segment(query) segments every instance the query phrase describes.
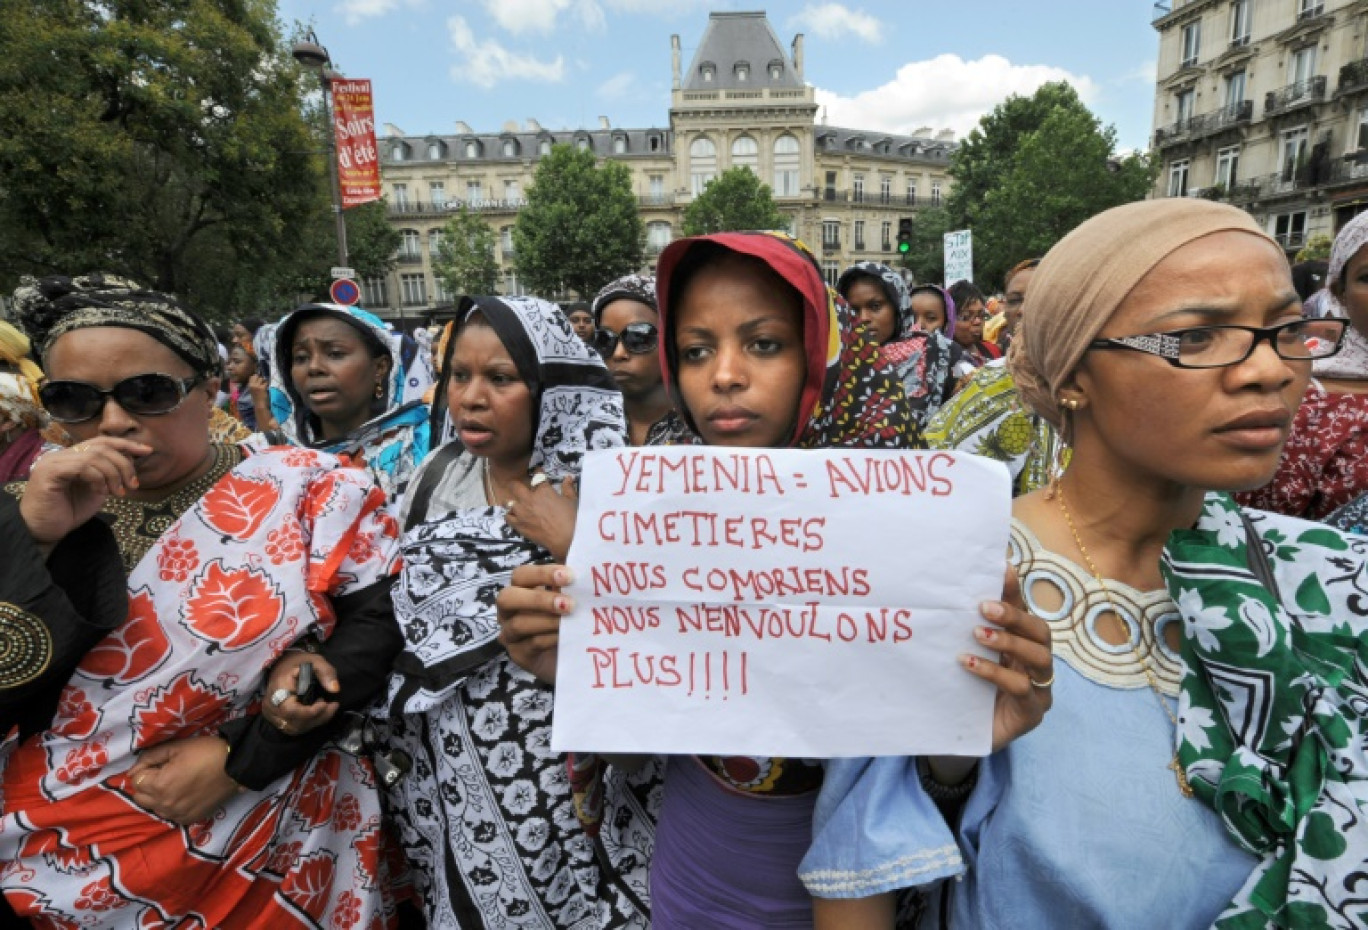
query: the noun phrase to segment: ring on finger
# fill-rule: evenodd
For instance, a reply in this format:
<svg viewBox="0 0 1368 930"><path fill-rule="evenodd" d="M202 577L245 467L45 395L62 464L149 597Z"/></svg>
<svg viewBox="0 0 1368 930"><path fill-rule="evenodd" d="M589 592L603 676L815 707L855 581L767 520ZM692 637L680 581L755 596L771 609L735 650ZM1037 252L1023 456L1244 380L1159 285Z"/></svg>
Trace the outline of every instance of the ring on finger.
<svg viewBox="0 0 1368 930"><path fill-rule="evenodd" d="M534 489L550 481L549 477L543 472L539 472L530 479L530 487Z"/></svg>
<svg viewBox="0 0 1368 930"><path fill-rule="evenodd" d="M83 453L89 450L90 444L87 440L86 442L81 442L71 447L71 451L78 453Z"/></svg>
<svg viewBox="0 0 1368 930"><path fill-rule="evenodd" d="M1028 679L1033 687L1039 689L1047 689L1051 687L1055 680L1055 675L1052 667L1049 677L1043 681L1038 681L1033 677L1028 676Z"/></svg>
<svg viewBox="0 0 1368 930"><path fill-rule="evenodd" d="M280 706L289 698L290 694L289 690L285 688L277 688L271 695L269 699L271 706L276 707Z"/></svg>
<svg viewBox="0 0 1368 930"><path fill-rule="evenodd" d="M141 784L145 778L147 773L143 772L134 778L133 782L135 789L140 789Z"/></svg>
<svg viewBox="0 0 1368 930"><path fill-rule="evenodd" d="M283 733L289 734L291 728L289 722L283 719L276 722L277 728Z"/></svg>
<svg viewBox="0 0 1368 930"><path fill-rule="evenodd" d="M505 510L509 512L513 511L516 503L517 502L513 500L509 500L505 506Z"/></svg>

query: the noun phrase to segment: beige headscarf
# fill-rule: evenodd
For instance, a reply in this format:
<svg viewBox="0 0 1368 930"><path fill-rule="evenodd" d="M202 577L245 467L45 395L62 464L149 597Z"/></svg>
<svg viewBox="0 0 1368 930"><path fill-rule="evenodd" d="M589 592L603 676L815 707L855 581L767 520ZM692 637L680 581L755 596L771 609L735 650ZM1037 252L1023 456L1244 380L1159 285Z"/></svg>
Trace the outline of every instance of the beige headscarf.
<svg viewBox="0 0 1368 930"><path fill-rule="evenodd" d="M1248 213L1231 206L1198 198L1166 198L1126 204L1106 211L1084 222L1057 243L1039 264L1027 293L1022 322L1009 354L1009 366L1022 400L1057 429L1067 432L1058 393L1080 363L1088 347L1139 281L1168 255L1196 239L1222 231L1252 232L1277 246Z"/></svg>

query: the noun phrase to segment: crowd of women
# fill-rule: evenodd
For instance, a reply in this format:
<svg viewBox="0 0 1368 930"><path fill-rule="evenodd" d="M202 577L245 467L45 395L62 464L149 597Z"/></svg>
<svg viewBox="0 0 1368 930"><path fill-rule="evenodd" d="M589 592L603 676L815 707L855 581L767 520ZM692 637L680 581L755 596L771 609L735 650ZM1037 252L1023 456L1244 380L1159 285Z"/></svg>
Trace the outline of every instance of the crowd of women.
<svg viewBox="0 0 1368 930"><path fill-rule="evenodd" d="M1171 199L1120 206L1083 223L1041 259L1021 261L992 301L971 284L912 286L886 265L856 263L830 288L806 246L781 232L723 233L672 242L652 276L625 276L568 311L535 297L465 297L437 337L407 338L362 309L318 303L218 334L175 298L105 274L26 281L15 294L16 328L0 324L0 611L0 704L9 736L0 753L0 887L17 918L45 927L835 928L950 927L1360 927L1368 924L1360 877L1368 863L1368 638L1368 458L1368 213L1347 224L1336 240L1319 318L1305 317L1282 251L1243 211L1203 200ZM955 449L1005 461L1016 493L1001 599L983 603L961 666L996 691L989 757L823 759L559 754L550 749L557 652L582 461L594 448L691 443L754 448Z"/></svg>

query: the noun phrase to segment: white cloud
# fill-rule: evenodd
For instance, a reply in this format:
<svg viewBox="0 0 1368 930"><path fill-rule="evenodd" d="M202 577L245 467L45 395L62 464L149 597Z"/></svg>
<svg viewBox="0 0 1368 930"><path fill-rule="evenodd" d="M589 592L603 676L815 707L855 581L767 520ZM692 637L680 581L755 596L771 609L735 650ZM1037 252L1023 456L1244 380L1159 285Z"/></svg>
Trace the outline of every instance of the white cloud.
<svg viewBox="0 0 1368 930"><path fill-rule="evenodd" d="M1157 81L1157 60L1150 59L1116 79L1116 83L1138 83L1152 87Z"/></svg>
<svg viewBox="0 0 1368 930"><path fill-rule="evenodd" d="M621 72L601 84L597 90L597 95L603 99L612 101L626 99L638 85L638 81L634 72Z"/></svg>
<svg viewBox="0 0 1368 930"><path fill-rule="evenodd" d="M578 19L581 25L590 30L602 30L606 23L604 12L597 0L483 0L483 4L489 14L500 27L512 33L536 32L548 34L556 29L560 14L567 13Z"/></svg>
<svg viewBox="0 0 1368 930"><path fill-rule="evenodd" d="M402 7L416 8L423 5L423 0L342 0L335 9L343 15L345 22L349 25L356 25L364 20L385 15Z"/></svg>
<svg viewBox="0 0 1368 930"><path fill-rule="evenodd" d="M458 55L458 62L450 68L453 79L473 84L488 89L505 80L527 80L541 82L560 82L564 77L565 69L563 57L558 56L550 62L532 55L524 55L509 51L495 40L478 40L463 16L453 16L447 22L452 45Z"/></svg>
<svg viewBox="0 0 1368 930"><path fill-rule="evenodd" d="M792 28L802 28L824 39L838 40L848 35L854 36L872 44L878 44L882 42L884 28L878 19L862 11L850 9L839 3L808 4L788 21Z"/></svg>
<svg viewBox="0 0 1368 930"><path fill-rule="evenodd" d="M962 138L992 109L1012 94L1027 96L1047 82L1068 81L1086 104L1097 99L1099 88L1091 78L1046 65L1015 65L999 55L987 55L975 61L966 61L955 55L945 54L930 60L906 63L899 68L893 80L880 87L848 97L818 88L815 99L825 110L826 122L835 126L873 129L905 135L922 126L954 130L957 138Z"/></svg>

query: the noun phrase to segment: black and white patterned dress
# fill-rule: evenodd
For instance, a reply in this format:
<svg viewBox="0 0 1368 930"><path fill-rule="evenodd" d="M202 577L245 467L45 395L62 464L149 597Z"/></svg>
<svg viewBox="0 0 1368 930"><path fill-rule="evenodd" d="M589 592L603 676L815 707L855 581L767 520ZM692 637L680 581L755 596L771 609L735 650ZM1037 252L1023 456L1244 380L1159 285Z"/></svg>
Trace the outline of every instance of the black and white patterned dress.
<svg viewBox="0 0 1368 930"><path fill-rule="evenodd" d="M596 837L576 816L565 755L550 751L553 690L514 664L499 643L494 601L515 566L548 558L548 553L508 527L504 508L488 506L483 489L482 460L453 448L434 455L412 482L423 513L404 512L403 575L394 592L395 613L408 641L391 682L384 730L390 743L411 755L414 769L389 794L392 818L421 892L429 928L568 928L578 930L650 926L647 877L660 794L660 772L654 761L631 775L608 766L603 775L604 806ZM540 395L533 464L555 480L576 472L584 449L623 443L622 403L599 359L574 337L555 306L531 299L481 300L478 308L495 327L525 378L534 370ZM441 468L429 481L424 471Z"/></svg>

